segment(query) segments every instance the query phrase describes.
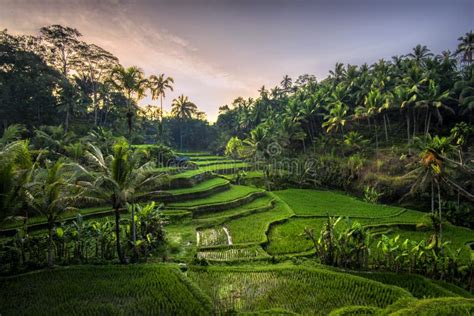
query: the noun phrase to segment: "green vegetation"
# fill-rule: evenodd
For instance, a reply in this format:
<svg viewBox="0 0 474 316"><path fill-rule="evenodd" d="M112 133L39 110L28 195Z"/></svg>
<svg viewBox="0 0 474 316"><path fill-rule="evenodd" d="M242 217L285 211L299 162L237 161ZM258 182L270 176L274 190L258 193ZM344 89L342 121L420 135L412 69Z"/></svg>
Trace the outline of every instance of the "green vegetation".
<svg viewBox="0 0 474 316"><path fill-rule="evenodd" d="M350 196L331 191L302 190L298 189L287 189L289 190L277 191L274 193L288 204L294 211L296 215L325 216L347 216L353 218L369 218L394 216L404 211L402 208L378 204L372 204L362 201Z"/></svg>
<svg viewBox="0 0 474 316"><path fill-rule="evenodd" d="M243 186L231 186L233 187L229 190L215 194L210 197L203 198L190 201L186 201L175 203L171 203L167 206L175 208L189 208L201 206L205 206L215 204L224 203L243 198L248 196L254 193L262 192L263 191L254 188Z"/></svg>
<svg viewBox="0 0 474 316"><path fill-rule="evenodd" d="M174 90L174 79L163 74L146 76L138 66L123 67L115 56L96 45L82 42L79 30L53 24L40 29L40 36L17 36L0 31L0 89L0 114L3 126L0 139L0 314L58 314L247 315L471 315L474 311L474 211L473 176L473 33L462 35L455 58L450 53L434 56L425 46L417 45L410 54L359 66L338 63L327 78L318 81L311 75L301 76L294 82L288 75L271 91L262 86L256 99L237 98L230 106L221 106L216 124L210 124L191 98L181 94L171 101L171 113L164 113L166 93ZM139 106L147 92L158 105Z"/></svg>
<svg viewBox="0 0 474 316"><path fill-rule="evenodd" d="M195 286L175 267L153 264L148 265L139 265L119 266L115 265L71 267L27 274L2 280L2 290L0 294L0 308L5 315L9 315L18 313L39 315L64 314L80 315L87 314L105 314L110 315L139 313L144 314L209 315L212 307L208 298Z"/></svg>
<svg viewBox="0 0 474 316"><path fill-rule="evenodd" d="M290 267L282 265L260 267L250 266L228 267L211 267L204 269L193 269L189 274L190 278L212 299L214 305L219 313L223 313L227 311L249 312L279 308L301 314L327 315L331 310L348 305L366 305L380 307L386 307L401 298L410 298L410 294L402 289L367 280L361 278L317 268Z"/></svg>

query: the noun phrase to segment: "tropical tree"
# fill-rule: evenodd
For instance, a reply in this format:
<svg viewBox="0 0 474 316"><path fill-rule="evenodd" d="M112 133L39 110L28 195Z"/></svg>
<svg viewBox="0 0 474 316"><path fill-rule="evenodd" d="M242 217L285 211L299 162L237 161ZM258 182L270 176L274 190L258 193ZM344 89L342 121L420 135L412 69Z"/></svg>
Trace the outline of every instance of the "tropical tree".
<svg viewBox="0 0 474 316"><path fill-rule="evenodd" d="M458 38L459 43L457 49L455 53L457 55L461 55L462 61L466 63L467 66L470 66L472 62L473 58L474 50L474 34L471 30L470 32L465 33L465 35Z"/></svg>
<svg viewBox="0 0 474 316"><path fill-rule="evenodd" d="M397 107L405 113L406 124L407 132L407 143L410 149L411 140L410 133L410 112L412 106L416 100L417 95L413 93L410 89L401 85L394 88L390 94L388 99L393 105Z"/></svg>
<svg viewBox="0 0 474 316"><path fill-rule="evenodd" d="M425 60L433 55L427 47L428 46L418 44L415 48L414 46L412 53L407 54L407 57L409 57L414 61L416 65L421 66L425 61Z"/></svg>
<svg viewBox="0 0 474 316"><path fill-rule="evenodd" d="M115 216L115 229L117 254L121 263L125 263L125 257L121 247L120 218L120 212L125 206L127 202L132 203L141 198L148 196L157 185L165 180L164 175L156 173L154 169L154 162L150 161L143 163L143 152L139 151L133 151L125 140L121 138L113 147L113 151L112 155L104 156L101 150L93 144L89 144L90 149L86 152L86 156L90 161L93 171L87 172L88 179L80 182L80 184L86 191L86 196L91 200L96 202L107 203L112 206Z"/></svg>
<svg viewBox="0 0 474 316"><path fill-rule="evenodd" d="M47 218L48 240L48 266L52 268L53 264L52 248L53 246L53 230L56 222L62 214L68 211L76 210L75 206L81 199L81 188L76 182L78 170L75 165L67 164L64 160L60 159L53 164L48 165L44 168L40 168L36 170L30 182L25 185L25 194L26 202L30 208Z"/></svg>
<svg viewBox="0 0 474 316"><path fill-rule="evenodd" d="M173 100L171 114L179 120L180 124L180 151L183 147L183 133L182 129L183 121L191 118L198 113L197 107L194 103L189 100L187 96L181 95L179 97Z"/></svg>
<svg viewBox="0 0 474 316"><path fill-rule="evenodd" d="M332 103L329 110L329 113L324 116L324 120L322 127L326 128L326 132L330 133L333 130L337 132L340 127L341 129L341 133L344 134L344 127L347 121L346 117L348 112L348 108L345 104L340 101L336 101Z"/></svg>
<svg viewBox="0 0 474 316"><path fill-rule="evenodd" d="M48 62L61 71L64 76L67 77L71 68L73 68L77 54L76 50L80 42L78 38L83 35L76 29L59 25L51 25L40 28L40 38L45 45L44 45L47 49L46 54L46 58Z"/></svg>
<svg viewBox="0 0 474 316"><path fill-rule="evenodd" d="M127 98L128 108L127 112L128 134L129 138L132 130L132 120L134 111L133 108L136 107L136 103L145 96L145 90L148 86L148 80L144 77L144 73L140 68L133 66L128 68L118 65L112 71L110 80L114 87L119 90L123 92Z"/></svg>
<svg viewBox="0 0 474 316"><path fill-rule="evenodd" d="M149 79L149 86L151 93L152 100L160 99L160 117L159 134L159 138L162 143L163 141L163 100L166 96L166 90L174 91L173 90L174 79L171 77L165 77L165 74L160 74L159 76L151 75Z"/></svg>
<svg viewBox="0 0 474 316"><path fill-rule="evenodd" d="M444 110L449 112L454 115L455 113L453 109L446 104L449 98L449 90L441 91L439 85L434 82L433 80L429 80L429 84L425 91L422 92L420 100L415 103L416 106L420 108L426 109L425 124L425 134L429 133L431 118L434 113L437 118L439 124L442 124L443 120L442 114L440 110Z"/></svg>

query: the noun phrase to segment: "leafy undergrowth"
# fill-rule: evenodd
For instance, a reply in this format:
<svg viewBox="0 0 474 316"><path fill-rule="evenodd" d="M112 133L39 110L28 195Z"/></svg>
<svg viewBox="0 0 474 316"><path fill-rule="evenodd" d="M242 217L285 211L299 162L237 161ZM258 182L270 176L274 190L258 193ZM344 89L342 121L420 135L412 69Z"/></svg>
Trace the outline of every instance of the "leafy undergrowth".
<svg viewBox="0 0 474 316"><path fill-rule="evenodd" d="M384 308L402 298L412 298L411 294L400 288L383 284L351 275L335 272L321 268L293 267L285 265L273 265L269 266L251 266L194 268L187 274L211 298L216 312L221 314L232 310L240 312L252 312L279 309L305 315L326 315L333 310L347 305L363 305Z"/></svg>
<svg viewBox="0 0 474 316"><path fill-rule="evenodd" d="M306 238L304 232L305 228L311 228L319 232L328 219L322 217L320 218L292 218L285 222L272 226L269 233L269 243L266 247L266 251L272 255L278 255L304 252L312 249L312 242ZM390 220L374 219L353 219L366 226L383 225L381 232L391 236L400 235L400 240L408 239L416 241L429 240L432 234L431 230L415 230L415 226L418 222L415 216L411 222L414 230L398 227L398 223L410 223L410 217L404 218L402 214L399 218L397 217ZM453 250L461 248L460 258L467 263L470 259L471 251L466 243L474 239L474 235L472 231L468 229L454 226L446 223L443 227L443 240L451 242L447 245ZM346 229L351 221L348 222L342 220L338 225L338 229ZM377 239L373 239L372 250L375 251ZM418 218L420 222L423 219Z"/></svg>
<svg viewBox="0 0 474 316"><path fill-rule="evenodd" d="M27 274L2 280L2 290L0 294L0 310L3 315L21 314L34 315L83 315L87 314L104 315L144 314L151 315L209 315L211 311L211 303L201 290L195 286L175 267L155 264L137 265L119 266L115 265L101 266L88 266L61 268L54 270Z"/></svg>

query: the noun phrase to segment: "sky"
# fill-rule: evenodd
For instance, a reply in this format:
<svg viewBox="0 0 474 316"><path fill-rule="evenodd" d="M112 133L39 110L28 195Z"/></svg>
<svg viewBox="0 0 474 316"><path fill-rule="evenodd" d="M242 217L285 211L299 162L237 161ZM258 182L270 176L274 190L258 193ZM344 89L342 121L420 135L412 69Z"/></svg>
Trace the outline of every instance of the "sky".
<svg viewBox="0 0 474 316"><path fill-rule="evenodd" d="M302 74L314 74L318 80L324 79L337 62L355 64L372 63L381 58L389 59L393 56L407 54L417 44L427 45L435 54L447 49L455 50L458 37L474 28L474 0L345 0L320 1L288 0L75 0L0 0L0 29L6 28L12 34L38 34L40 27L52 24L60 24L77 28L83 35L82 40L96 44L116 55L124 66L138 65L147 75L164 73L175 79L175 91L168 93L164 106L169 111L172 99L181 94L187 95L200 109L206 112L210 121L216 121L219 106L230 104L237 96L256 97L261 86L274 87L287 74L295 79ZM157 104L147 96L140 104Z"/></svg>

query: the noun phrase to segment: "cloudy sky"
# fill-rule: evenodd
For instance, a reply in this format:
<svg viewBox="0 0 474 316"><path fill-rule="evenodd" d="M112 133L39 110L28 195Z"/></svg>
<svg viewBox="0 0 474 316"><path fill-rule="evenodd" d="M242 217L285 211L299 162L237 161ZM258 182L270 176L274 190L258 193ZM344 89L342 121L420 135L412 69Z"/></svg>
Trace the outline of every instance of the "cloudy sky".
<svg viewBox="0 0 474 316"><path fill-rule="evenodd" d="M164 73L175 78L175 90L164 102L168 110L172 99L182 93L186 95L208 114L211 121L217 117L219 106L229 103L238 96L255 97L260 86L273 87L286 74L295 78L300 74L309 73L323 79L336 62L359 64L406 53L417 44L424 44L436 53L449 49L454 50L459 36L474 28L474 0L357 0L308 1L298 0L172 0L164 1L124 0L0 0L0 27L16 34L36 34L41 26L59 24L75 27L83 34L83 40L97 44L115 54L125 66L136 65L144 69L146 75ZM145 99L142 103L147 104L152 101Z"/></svg>

